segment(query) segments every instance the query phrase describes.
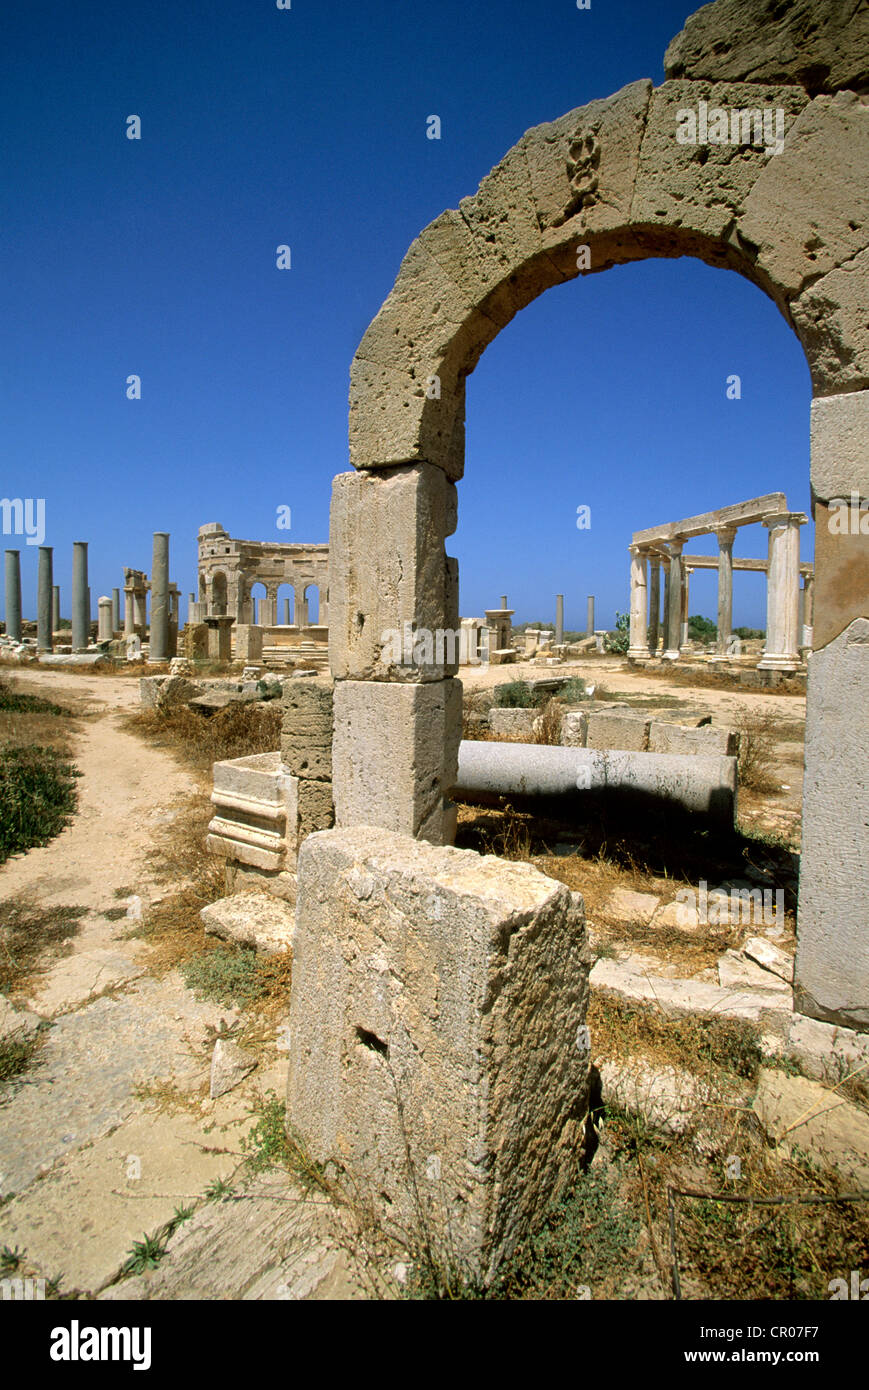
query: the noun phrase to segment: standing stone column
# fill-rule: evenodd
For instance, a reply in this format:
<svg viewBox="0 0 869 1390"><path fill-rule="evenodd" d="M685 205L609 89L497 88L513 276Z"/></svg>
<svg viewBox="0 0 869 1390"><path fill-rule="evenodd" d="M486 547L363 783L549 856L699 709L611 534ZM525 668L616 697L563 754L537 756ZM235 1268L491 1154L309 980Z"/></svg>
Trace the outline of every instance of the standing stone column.
<svg viewBox="0 0 869 1390"><path fill-rule="evenodd" d="M694 570L682 563L682 600L681 647L686 646L689 638L690 588L690 577Z"/></svg>
<svg viewBox="0 0 869 1390"><path fill-rule="evenodd" d="M657 656L660 628L660 580L661 562L659 556L650 557L649 612L648 639L648 648L651 655Z"/></svg>
<svg viewBox="0 0 869 1390"><path fill-rule="evenodd" d="M555 645L559 646L563 644L564 636L563 608L563 595L559 594L556 599Z"/></svg>
<svg viewBox="0 0 869 1390"><path fill-rule="evenodd" d="M111 597L112 603L112 624L113 634L120 631L121 624L120 617L120 592L119 588L113 588Z"/></svg>
<svg viewBox="0 0 869 1390"><path fill-rule="evenodd" d="M669 648L669 617L670 595L670 558L661 556L661 565L664 576L663 609L661 623L661 648L662 656Z"/></svg>
<svg viewBox="0 0 869 1390"><path fill-rule="evenodd" d="M72 579L72 631L71 640L73 653L86 652L89 641L89 633L88 542L73 542Z"/></svg>
<svg viewBox="0 0 869 1390"><path fill-rule="evenodd" d="M5 617L6 635L16 642L20 642L22 633L20 564L20 552L16 549L7 549L5 553Z"/></svg>
<svg viewBox="0 0 869 1390"><path fill-rule="evenodd" d="M308 605L304 590L294 589L295 599L295 603L296 625L301 629L308 626Z"/></svg>
<svg viewBox="0 0 869 1390"><path fill-rule="evenodd" d="M813 647L814 595L814 575L806 574L803 579L803 609L802 620L803 624L802 639L802 645L807 648Z"/></svg>
<svg viewBox="0 0 869 1390"><path fill-rule="evenodd" d="M169 658L169 533L155 532L153 538L153 556L151 590L151 614L149 662L166 662Z"/></svg>
<svg viewBox="0 0 869 1390"><path fill-rule="evenodd" d="M769 546L766 645L758 669L766 670L795 671L799 665L799 549L800 543L799 528L809 520L804 513L786 512L764 518L763 524L769 528Z"/></svg>
<svg viewBox="0 0 869 1390"><path fill-rule="evenodd" d="M736 528L724 527L716 531L719 548L718 571L717 650L720 655L726 655L732 634L733 549Z"/></svg>
<svg viewBox="0 0 869 1390"><path fill-rule="evenodd" d="M98 626L97 641L101 643L111 641L113 636L112 615L112 598L108 596L101 596L98 601Z"/></svg>
<svg viewBox="0 0 869 1390"><path fill-rule="evenodd" d="M594 633L595 605L595 596L590 594L587 598L587 630L586 635L591 637Z"/></svg>
<svg viewBox="0 0 869 1390"><path fill-rule="evenodd" d="M667 610L667 647L663 654L665 659L674 660L679 658L681 649L682 610L683 606L682 561L683 540L674 540L669 542L670 563L667 580L668 595Z"/></svg>
<svg viewBox="0 0 869 1390"><path fill-rule="evenodd" d="M637 546L631 546L630 607L630 642L627 654L628 658L645 658L648 654L647 613L647 565L646 552Z"/></svg>
<svg viewBox="0 0 869 1390"><path fill-rule="evenodd" d="M61 618L60 607L60 590L59 586L52 586L52 593L51 628L53 633L59 631Z"/></svg>
<svg viewBox="0 0 869 1390"><path fill-rule="evenodd" d="M52 606L53 574L53 547L42 546L39 550L38 559L37 626L37 652L51 652L53 648Z"/></svg>
<svg viewBox="0 0 869 1390"><path fill-rule="evenodd" d="M291 625L290 612L290 602L289 598L284 598L283 602L284 608L284 625L287 626Z"/></svg>

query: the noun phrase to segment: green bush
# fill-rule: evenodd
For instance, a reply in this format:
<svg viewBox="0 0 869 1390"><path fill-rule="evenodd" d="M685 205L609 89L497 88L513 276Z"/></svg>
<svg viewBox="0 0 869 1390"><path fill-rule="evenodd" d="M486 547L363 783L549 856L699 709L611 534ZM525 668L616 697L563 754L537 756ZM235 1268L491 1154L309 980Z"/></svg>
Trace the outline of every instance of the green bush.
<svg viewBox="0 0 869 1390"><path fill-rule="evenodd" d="M226 1006L237 1005L245 1007L261 996L262 986L256 953L252 948L242 947L231 949L219 947L202 952L180 966L186 984L198 997L211 998Z"/></svg>
<svg viewBox="0 0 869 1390"><path fill-rule="evenodd" d="M587 698L585 681L582 677L575 676L568 679L557 694L558 698L568 704L577 703Z"/></svg>
<svg viewBox="0 0 869 1390"><path fill-rule="evenodd" d="M0 750L0 864L12 855L49 842L67 825L76 807L75 779L81 775L66 755L53 748L36 745L13 745Z"/></svg>
<svg viewBox="0 0 869 1390"><path fill-rule="evenodd" d="M693 640L709 643L717 638L717 624L710 619L699 615L694 615L688 619L688 636Z"/></svg>
<svg viewBox="0 0 869 1390"><path fill-rule="evenodd" d="M500 708L532 708L537 702L531 689L526 682L518 680L496 687L494 692L496 705Z"/></svg>
<svg viewBox="0 0 869 1390"><path fill-rule="evenodd" d="M628 614L622 614L617 611L615 630L608 632L604 639L604 648L607 653L625 654L629 647L629 624L630 620Z"/></svg>

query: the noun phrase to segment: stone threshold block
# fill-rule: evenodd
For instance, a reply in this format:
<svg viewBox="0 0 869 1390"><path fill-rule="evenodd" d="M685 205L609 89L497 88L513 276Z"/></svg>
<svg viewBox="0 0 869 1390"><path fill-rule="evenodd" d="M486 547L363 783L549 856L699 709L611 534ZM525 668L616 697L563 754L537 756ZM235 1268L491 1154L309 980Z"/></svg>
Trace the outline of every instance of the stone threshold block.
<svg viewBox="0 0 869 1390"><path fill-rule="evenodd" d="M590 1048L585 1026L589 965L581 897L528 865L429 844L376 827L360 826L312 834L301 846L290 1018L288 1121L317 1163L336 1162L391 1223L416 1234L427 1224L440 1255L457 1258L471 1272L487 1280L577 1172L587 1107Z"/></svg>
<svg viewBox="0 0 869 1390"><path fill-rule="evenodd" d="M438 844L451 842L455 833L455 809L444 801L456 779L458 746L460 737L462 688L460 680L409 684L385 682L340 680L334 686L333 792L336 825L377 825Z"/></svg>
<svg viewBox="0 0 869 1390"><path fill-rule="evenodd" d="M255 948L267 954L276 954L286 951L292 944L294 921L294 910L278 897L268 892L243 892L218 900L202 909L200 915L207 935L214 935L232 943Z"/></svg>
<svg viewBox="0 0 869 1390"><path fill-rule="evenodd" d="M289 774L282 764L279 751L214 763L214 786L211 799L216 811L208 827L206 849L224 859L268 871L280 871L294 868L298 845L298 779Z"/></svg>

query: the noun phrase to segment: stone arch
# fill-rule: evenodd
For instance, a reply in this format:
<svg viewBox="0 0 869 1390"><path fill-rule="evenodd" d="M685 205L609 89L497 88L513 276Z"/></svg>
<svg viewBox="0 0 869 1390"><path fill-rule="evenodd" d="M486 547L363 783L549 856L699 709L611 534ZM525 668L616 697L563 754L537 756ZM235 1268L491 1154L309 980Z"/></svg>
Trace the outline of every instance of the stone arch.
<svg viewBox="0 0 869 1390"><path fill-rule="evenodd" d="M441 843L452 840L454 824L448 797L456 776L461 723L461 688L450 660L405 664L391 633L458 628L458 569L444 547L456 524L456 482L464 468L464 383L487 345L521 308L551 286L637 259L690 255L744 275L772 298L803 344L813 379L811 491L817 520L814 655L810 658L797 992L804 1010L836 1022L869 1028L869 935L862 924L869 874L858 836L869 817L869 787L854 774L865 762L855 713L869 704L869 545L830 532L826 513L837 498L869 498L869 298L869 169L869 109L852 90L811 96L797 84L718 80L712 75L668 81L658 88L643 80L526 133L461 205L433 221L409 248L390 294L364 336L351 367L349 434L353 470L334 480L330 532L330 664L335 677L334 794L337 825L375 824ZM704 109L761 110L785 113L783 146L679 143L680 112ZM843 813L840 778L859 794ZM854 1005L855 966L864 1003Z"/></svg>

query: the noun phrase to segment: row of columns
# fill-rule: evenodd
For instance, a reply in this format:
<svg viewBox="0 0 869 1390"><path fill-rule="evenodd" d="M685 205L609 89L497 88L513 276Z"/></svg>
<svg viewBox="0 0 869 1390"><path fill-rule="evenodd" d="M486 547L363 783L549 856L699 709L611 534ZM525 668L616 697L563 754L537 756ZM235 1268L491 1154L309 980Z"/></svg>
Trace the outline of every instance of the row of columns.
<svg viewBox="0 0 869 1390"><path fill-rule="evenodd" d="M683 561L684 540L676 538L666 543L666 551L631 545L630 633L629 658L645 658L658 652L659 639L663 636L663 659L677 660L687 639L690 598L690 568ZM812 626L812 580L807 576L804 592L800 588L799 528L808 521L804 513L785 512L762 519L769 532L767 576L767 633L765 649L758 669L793 670L799 665L799 649L803 645L804 629ZM719 546L718 573L717 650L726 655L732 636L733 545L737 528L725 525L715 531ZM663 633L660 622L662 567L664 572ZM647 586L647 569L650 565L651 577Z"/></svg>

